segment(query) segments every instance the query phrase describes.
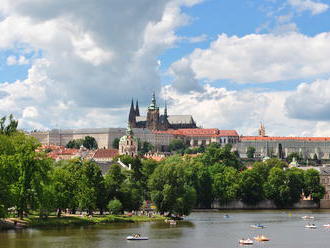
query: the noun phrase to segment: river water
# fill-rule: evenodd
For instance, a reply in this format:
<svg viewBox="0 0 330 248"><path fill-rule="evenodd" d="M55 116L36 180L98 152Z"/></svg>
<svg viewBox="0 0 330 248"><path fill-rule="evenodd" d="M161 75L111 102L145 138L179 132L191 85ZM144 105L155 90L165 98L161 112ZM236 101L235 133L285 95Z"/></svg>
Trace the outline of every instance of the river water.
<svg viewBox="0 0 330 248"><path fill-rule="evenodd" d="M125 224L121 223L75 227L40 229L29 229L13 231L0 232L0 248L223 248L238 247L243 248L238 243L239 239L248 237L252 238L259 234L263 234L272 240L262 243L256 242L251 246L244 247L283 248L323 248L330 247L330 228L323 228L324 224L330 223L330 211L319 211L254 211L198 212L193 213L184 221L180 222L175 226L171 226L167 223L163 222L156 222ZM140 233L144 236L148 236L150 240L144 241L126 241L124 238L132 233ZM249 225L260 223L267 226L265 229L252 229ZM317 229L307 229L303 227L308 223L315 223ZM307 221L300 218L305 215L312 215L316 219ZM228 214L230 218L224 218L224 214Z"/></svg>

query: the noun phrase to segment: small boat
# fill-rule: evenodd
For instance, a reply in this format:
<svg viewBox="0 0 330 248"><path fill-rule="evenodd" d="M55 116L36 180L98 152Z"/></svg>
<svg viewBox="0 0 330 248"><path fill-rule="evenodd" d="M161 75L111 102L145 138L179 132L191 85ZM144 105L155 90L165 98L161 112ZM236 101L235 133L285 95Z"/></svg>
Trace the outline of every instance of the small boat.
<svg viewBox="0 0 330 248"><path fill-rule="evenodd" d="M304 219L314 219L314 216L310 216L307 215L300 218Z"/></svg>
<svg viewBox="0 0 330 248"><path fill-rule="evenodd" d="M174 220L170 220L169 223L171 225L176 225L178 223Z"/></svg>
<svg viewBox="0 0 330 248"><path fill-rule="evenodd" d="M126 237L126 240L138 240L136 241L142 240L146 240L150 239L148 237L144 237L139 234L133 234L131 235Z"/></svg>
<svg viewBox="0 0 330 248"><path fill-rule="evenodd" d="M327 228L330 228L330 224L324 224L323 226Z"/></svg>
<svg viewBox="0 0 330 248"><path fill-rule="evenodd" d="M239 244L246 245L253 245L254 241L253 243L253 240L252 240L248 238L249 239L243 239L243 238L239 240Z"/></svg>
<svg viewBox="0 0 330 248"><path fill-rule="evenodd" d="M227 214L226 214L222 217L226 218L230 218L231 217Z"/></svg>
<svg viewBox="0 0 330 248"><path fill-rule="evenodd" d="M265 242L263 241L269 241L270 239L263 235L259 235L253 238L257 241Z"/></svg>
<svg viewBox="0 0 330 248"><path fill-rule="evenodd" d="M315 224L308 224L304 226L306 227L304 228L315 229L317 228Z"/></svg>
<svg viewBox="0 0 330 248"><path fill-rule="evenodd" d="M259 224L253 224L255 225L250 225L251 228L260 229L266 228L266 226Z"/></svg>

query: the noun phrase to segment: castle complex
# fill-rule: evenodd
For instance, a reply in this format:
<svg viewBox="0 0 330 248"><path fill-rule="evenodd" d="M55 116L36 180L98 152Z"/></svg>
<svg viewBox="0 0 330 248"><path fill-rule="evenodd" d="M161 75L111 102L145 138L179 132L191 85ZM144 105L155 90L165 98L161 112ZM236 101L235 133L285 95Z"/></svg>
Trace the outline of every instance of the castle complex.
<svg viewBox="0 0 330 248"><path fill-rule="evenodd" d="M271 137L267 136L265 126L261 123L257 136L239 136L235 130L204 129L198 128L192 116L190 115L168 115L166 103L162 116L160 113L159 108L156 103L155 95L153 94L150 106L148 106L146 116L141 116L138 104L134 105L132 101L128 117L129 126L137 139L151 143L157 151L166 151L170 143L174 139L182 139L186 145L191 147L206 146L214 141L222 145L231 144L235 150L239 153L242 158L247 157L247 151L249 147L255 147L255 157L272 157L285 158L291 153L298 153L301 157L306 158L330 159L330 137ZM70 140L83 138L86 136L91 136L95 138L100 148L112 148L114 139L123 137L126 133L126 128L92 128L88 129L68 129L64 130L56 129L44 132L32 132L31 135L38 139L44 145L56 145L65 146Z"/></svg>

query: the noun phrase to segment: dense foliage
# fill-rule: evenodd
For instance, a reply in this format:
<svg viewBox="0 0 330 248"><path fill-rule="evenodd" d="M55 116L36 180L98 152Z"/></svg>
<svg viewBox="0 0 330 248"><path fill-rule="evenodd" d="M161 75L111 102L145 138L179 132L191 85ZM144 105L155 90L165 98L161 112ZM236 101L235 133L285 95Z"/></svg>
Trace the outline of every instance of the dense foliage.
<svg viewBox="0 0 330 248"><path fill-rule="evenodd" d="M98 147L97 141L96 141L94 137L88 136L87 136L83 138L85 139L77 139L71 140L67 143L66 147L69 148L73 148L78 149L82 146L88 149L97 149Z"/></svg>
<svg viewBox="0 0 330 248"><path fill-rule="evenodd" d="M262 200L267 199L273 200L279 207L291 206L301 198L302 192L306 197L311 196L316 202L323 197L325 189L320 185L320 179L318 171L312 169L305 171L295 168L288 169L286 163L277 159L270 159L265 162L255 162L251 168L245 168L241 160L230 146L221 147L217 144L212 144L205 148L205 152L199 155L177 155L171 156L160 162L136 157L120 156L120 160L124 163L131 166L132 170L126 170L116 163L112 164L106 174L102 175L100 167L93 161L77 159L56 162L47 158L45 153L37 152L39 144L35 139L16 130L17 124L11 117L8 121L1 119L0 127L0 217L6 217L8 209L14 209L18 216L22 217L32 211L38 211L42 217L46 217L51 212L57 211L59 217L65 209L69 209L73 214L77 211L86 211L92 215L94 211L108 211L115 213L140 209L145 200L152 201L161 213L180 215L188 215L193 207L209 208L215 199L224 204L234 200L241 200L248 204L255 204ZM183 149L182 144L174 142L173 149Z"/></svg>

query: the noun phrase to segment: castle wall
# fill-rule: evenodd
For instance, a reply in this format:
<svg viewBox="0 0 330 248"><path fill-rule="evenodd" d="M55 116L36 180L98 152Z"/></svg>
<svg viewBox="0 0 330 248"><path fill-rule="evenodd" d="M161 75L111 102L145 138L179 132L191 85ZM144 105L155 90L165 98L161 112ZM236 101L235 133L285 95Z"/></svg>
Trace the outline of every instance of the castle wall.
<svg viewBox="0 0 330 248"><path fill-rule="evenodd" d="M291 153L296 152L300 154L305 158L313 158L315 153L319 159L330 159L330 141L304 141L290 140L243 140L235 145L234 147L239 153L242 158L247 157L247 151L248 147L254 147L256 150L255 155L256 157L275 156L279 156L280 148L282 148L282 154L284 159Z"/></svg>

